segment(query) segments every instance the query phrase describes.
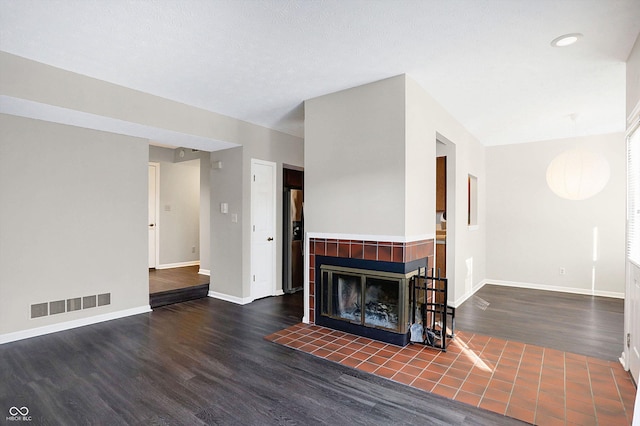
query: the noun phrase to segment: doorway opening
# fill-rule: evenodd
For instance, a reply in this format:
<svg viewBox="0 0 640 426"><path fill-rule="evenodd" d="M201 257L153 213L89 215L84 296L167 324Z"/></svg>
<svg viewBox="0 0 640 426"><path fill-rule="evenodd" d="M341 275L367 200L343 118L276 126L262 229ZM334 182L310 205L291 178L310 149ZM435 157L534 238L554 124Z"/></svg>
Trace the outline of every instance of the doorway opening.
<svg viewBox="0 0 640 426"><path fill-rule="evenodd" d="M276 210L276 163L263 160L251 159L251 274L250 291L252 300L276 295Z"/></svg>
<svg viewBox="0 0 640 426"><path fill-rule="evenodd" d="M304 190L304 173L302 169L291 166L283 166L283 228L282 248L283 270L282 274L283 280L283 292L288 293L294 293L303 289L304 279L304 217L303 212Z"/></svg>
<svg viewBox="0 0 640 426"><path fill-rule="evenodd" d="M435 253L435 268L433 276L442 277L446 277L446 245L447 223L446 219L447 213L447 178L446 174L447 166L447 156L438 156L436 159L436 230Z"/></svg>
<svg viewBox="0 0 640 426"><path fill-rule="evenodd" d="M201 170L207 166L209 158L208 153L182 148L175 149L155 146L149 146L150 165L149 170L149 286L150 304L152 308L207 296L209 288L209 276L200 274L200 250L202 204L208 204L208 200L202 200L201 188L203 177ZM152 183L152 168L155 169L155 184Z"/></svg>
<svg viewBox="0 0 640 426"><path fill-rule="evenodd" d="M640 243L640 119L639 115L636 127L631 129L627 138L627 216L626 239L626 266L625 325L625 339L626 347L623 356L628 355L627 365L636 384L640 383ZM636 410L640 409L636 402Z"/></svg>
<svg viewBox="0 0 640 426"><path fill-rule="evenodd" d="M455 282L455 249L456 185L456 145L441 135L437 133L436 144L436 230L435 253L434 274L438 274L438 269L441 277L447 278L450 283ZM455 291L451 288L450 295L455 295Z"/></svg>
<svg viewBox="0 0 640 426"><path fill-rule="evenodd" d="M158 237L159 239L158 230L159 202L159 168L160 164L156 162L149 162L148 171L148 245L149 249L148 258L148 265L149 269L155 269L158 263L158 250L159 246Z"/></svg>

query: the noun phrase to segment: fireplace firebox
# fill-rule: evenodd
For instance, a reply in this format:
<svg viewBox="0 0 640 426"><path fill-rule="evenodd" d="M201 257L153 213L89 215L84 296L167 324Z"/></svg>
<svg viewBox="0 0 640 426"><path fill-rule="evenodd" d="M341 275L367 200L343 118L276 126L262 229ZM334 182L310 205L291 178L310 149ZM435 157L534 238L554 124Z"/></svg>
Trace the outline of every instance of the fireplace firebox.
<svg viewBox="0 0 640 426"><path fill-rule="evenodd" d="M398 345L408 344L409 310L409 282L416 271L408 273L401 273L362 269L331 265L320 265L320 287L319 314L316 319L317 324L379 340Z"/></svg>

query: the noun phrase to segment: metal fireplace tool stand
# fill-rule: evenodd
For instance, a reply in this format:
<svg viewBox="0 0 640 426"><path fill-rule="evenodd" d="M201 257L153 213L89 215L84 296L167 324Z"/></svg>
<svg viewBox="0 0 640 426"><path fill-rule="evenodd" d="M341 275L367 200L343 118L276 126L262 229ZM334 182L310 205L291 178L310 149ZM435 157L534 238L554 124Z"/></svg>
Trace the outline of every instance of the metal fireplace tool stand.
<svg viewBox="0 0 640 426"><path fill-rule="evenodd" d="M412 324L416 325L416 319L418 303L421 303L420 309L421 323L423 327L423 338L420 342L411 338L411 343L417 343L445 351L451 339L455 338L455 308L448 306L448 278L441 277L439 267L436 276L435 270L431 268L431 275L426 274L429 270L427 260L427 265L418 269L418 273L410 281L410 300Z"/></svg>

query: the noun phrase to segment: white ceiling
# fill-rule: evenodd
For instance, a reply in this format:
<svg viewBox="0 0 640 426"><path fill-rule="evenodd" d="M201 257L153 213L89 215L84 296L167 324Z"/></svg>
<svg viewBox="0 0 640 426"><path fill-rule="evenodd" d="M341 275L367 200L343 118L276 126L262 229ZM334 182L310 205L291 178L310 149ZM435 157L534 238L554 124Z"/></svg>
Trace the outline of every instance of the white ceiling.
<svg viewBox="0 0 640 426"><path fill-rule="evenodd" d="M317 0L156 0L136 1L114 0L0 0L0 50L103 80L303 137L303 100L403 73L410 75L486 146L625 131L625 62L640 30L640 0ZM585 35L575 46L552 49L550 41L562 34L577 32Z"/></svg>

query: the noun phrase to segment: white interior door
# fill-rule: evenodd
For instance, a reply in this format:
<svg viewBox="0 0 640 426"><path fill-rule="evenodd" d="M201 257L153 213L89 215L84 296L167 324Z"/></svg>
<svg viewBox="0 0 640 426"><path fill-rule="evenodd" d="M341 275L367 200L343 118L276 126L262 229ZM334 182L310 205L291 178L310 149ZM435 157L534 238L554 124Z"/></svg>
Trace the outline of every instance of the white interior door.
<svg viewBox="0 0 640 426"><path fill-rule="evenodd" d="M148 178L148 237L149 243L148 258L149 268L154 268L157 266L158 258L158 193L159 188L158 184L159 172L159 163L149 163Z"/></svg>
<svg viewBox="0 0 640 426"><path fill-rule="evenodd" d="M251 166L251 227L252 231L251 260L251 297L255 299L275 295L275 262L276 210L276 194L275 190L276 172L276 163L252 159Z"/></svg>

